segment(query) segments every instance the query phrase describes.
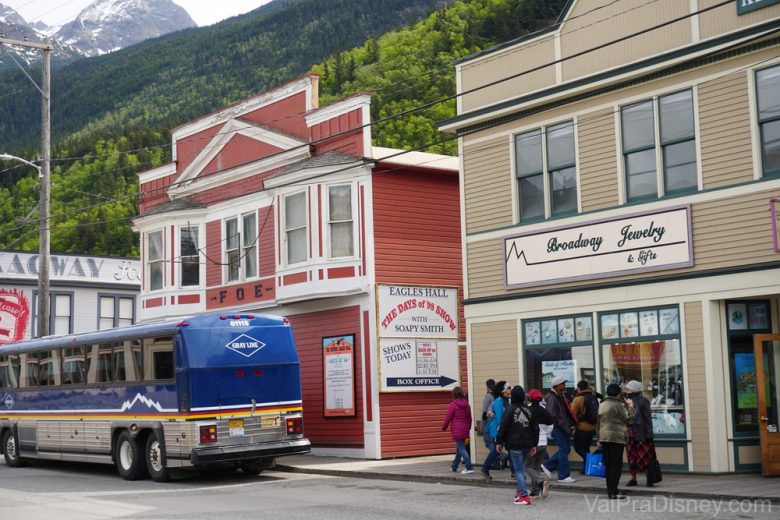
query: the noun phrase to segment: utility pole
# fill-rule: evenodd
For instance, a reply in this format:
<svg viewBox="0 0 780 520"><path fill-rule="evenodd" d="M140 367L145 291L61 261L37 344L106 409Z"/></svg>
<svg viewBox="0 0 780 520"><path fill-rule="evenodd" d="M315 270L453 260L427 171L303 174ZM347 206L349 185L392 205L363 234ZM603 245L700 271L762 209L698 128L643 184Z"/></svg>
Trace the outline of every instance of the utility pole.
<svg viewBox="0 0 780 520"><path fill-rule="evenodd" d="M51 151L50 136L50 114L51 82L50 77L52 48L49 42L41 43L13 40L0 37L0 44L6 44L41 49L43 53L43 64L42 83L40 87L33 82L42 95L42 118L41 141L42 164L39 172L41 177L40 196L39 264L38 275L37 318L38 318L37 337L43 337L49 335L50 312L50 158Z"/></svg>

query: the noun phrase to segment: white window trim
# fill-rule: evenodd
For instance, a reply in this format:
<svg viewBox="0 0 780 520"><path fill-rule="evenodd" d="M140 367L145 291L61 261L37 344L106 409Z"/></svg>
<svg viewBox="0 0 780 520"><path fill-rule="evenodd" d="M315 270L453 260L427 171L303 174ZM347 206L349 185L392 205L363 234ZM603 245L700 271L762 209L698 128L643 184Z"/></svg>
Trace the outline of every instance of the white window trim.
<svg viewBox="0 0 780 520"><path fill-rule="evenodd" d="M258 216L258 209L228 216L222 219L222 233L224 238L222 244L223 280L223 284L230 284L241 283L259 278L259 234L260 232ZM238 278L234 280L229 280L229 273L230 267L228 259L227 238L227 222L231 220L236 220L237 224L238 241L237 246L239 254ZM244 218L251 215L255 221L255 231L257 235L253 236L252 243L255 250L255 261L256 273L252 276L246 276L245 271L245 251L246 247L244 244L245 235L244 230Z"/></svg>
<svg viewBox="0 0 780 520"><path fill-rule="evenodd" d="M325 206L323 214L323 219L325 223L325 242L327 249L327 256L329 260L347 260L356 258L357 244L356 220L357 210L356 183L352 182L342 182L325 185ZM341 187L344 186L350 186L350 198L352 233L352 255L336 257L332 255L331 230L331 226L330 213L330 189L336 187ZM347 221L335 221L335 223L341 223Z"/></svg>
<svg viewBox="0 0 780 520"><path fill-rule="evenodd" d="M145 250L146 256L144 268L145 278L149 282L147 287L149 292L161 291L165 289L165 262L166 242L165 229L161 228L156 230L148 232L146 236L146 246ZM152 261L150 258L150 249L149 245L152 235L157 233L159 233L161 237L161 256L159 260ZM151 268L152 262L159 262L162 266L162 274L163 274L161 287L157 289L152 288Z"/></svg>
<svg viewBox="0 0 780 520"><path fill-rule="evenodd" d="M287 193L281 197L281 213L280 226L282 234L282 243L283 253L282 257L284 266L300 266L305 265L309 262L311 257L310 244L310 225L309 190L304 190ZM305 242L306 252L306 258L298 262L290 263L288 256L288 230L286 226L286 199L294 196L303 194L304 200L304 224L303 228L306 230L306 238Z"/></svg>
<svg viewBox="0 0 780 520"><path fill-rule="evenodd" d="M195 289L203 287L205 274L204 271L204 263L201 261L202 251L201 243L204 236L205 236L200 224L180 224L177 228L176 258L178 259L177 278L177 287L184 289ZM181 248L182 232L185 227L194 230L197 234L198 244L197 242L198 272L198 284L194 285L182 285L183 256Z"/></svg>

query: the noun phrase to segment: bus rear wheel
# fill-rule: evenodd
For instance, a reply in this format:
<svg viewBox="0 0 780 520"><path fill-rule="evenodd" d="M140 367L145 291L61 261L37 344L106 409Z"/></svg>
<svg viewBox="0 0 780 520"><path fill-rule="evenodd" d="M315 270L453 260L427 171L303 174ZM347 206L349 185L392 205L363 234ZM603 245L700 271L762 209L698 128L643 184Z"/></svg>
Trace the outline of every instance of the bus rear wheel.
<svg viewBox="0 0 780 520"><path fill-rule="evenodd" d="M266 466L264 465L262 460L254 460L250 461L243 461L238 463L238 467L240 468L242 472L248 475L254 476L259 475Z"/></svg>
<svg viewBox="0 0 780 520"><path fill-rule="evenodd" d="M146 473L146 466L143 461L142 452L139 448L137 440L133 438L128 431L122 431L119 436L116 443L114 456L116 466L121 477L126 480L138 480L144 477Z"/></svg>
<svg viewBox="0 0 780 520"><path fill-rule="evenodd" d="M15 468L25 465L25 460L19 457L18 446L15 435L12 430L7 430L3 436L2 441L5 462L7 466Z"/></svg>
<svg viewBox="0 0 780 520"><path fill-rule="evenodd" d="M170 474L168 469L165 465L163 459L163 448L156 432L152 432L148 437L146 444L146 463L149 474L154 481L163 482L170 480Z"/></svg>

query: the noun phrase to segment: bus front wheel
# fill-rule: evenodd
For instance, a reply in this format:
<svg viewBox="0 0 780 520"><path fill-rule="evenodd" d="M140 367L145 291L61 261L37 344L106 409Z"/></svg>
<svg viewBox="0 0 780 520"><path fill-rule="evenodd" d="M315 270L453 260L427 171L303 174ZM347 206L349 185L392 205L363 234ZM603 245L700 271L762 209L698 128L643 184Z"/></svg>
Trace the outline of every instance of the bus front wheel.
<svg viewBox="0 0 780 520"><path fill-rule="evenodd" d="M139 448L137 440L132 437L128 431L122 431L118 437L115 448L115 463L121 477L126 480L137 480L143 478L146 472L146 465L144 464L142 452Z"/></svg>
<svg viewBox="0 0 780 520"><path fill-rule="evenodd" d="M148 437L146 445L146 463L148 471L152 479L158 482L164 482L169 480L170 476L169 470L165 465L163 459L163 448L156 432L152 432Z"/></svg>
<svg viewBox="0 0 780 520"><path fill-rule="evenodd" d="M5 462L7 466L15 468L23 466L25 462L19 455L17 442L13 431L9 429L3 436L2 441Z"/></svg>

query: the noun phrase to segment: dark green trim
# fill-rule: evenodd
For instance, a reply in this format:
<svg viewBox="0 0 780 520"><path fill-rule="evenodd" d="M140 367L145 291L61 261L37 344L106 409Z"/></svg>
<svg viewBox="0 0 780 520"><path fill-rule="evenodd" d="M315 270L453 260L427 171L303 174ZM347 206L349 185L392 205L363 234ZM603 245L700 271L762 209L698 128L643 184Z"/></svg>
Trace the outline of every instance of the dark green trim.
<svg viewBox="0 0 780 520"><path fill-rule="evenodd" d="M713 269L702 271L660 276L649 275L649 277L641 279L599 284L589 284L580 286L531 291L518 294L512 294L474 298L463 300L463 305L474 305L507 301L520 300L537 297L550 296L560 294L568 294L578 292L644 285L718 276L774 269L780 268L780 260L772 262L734 267Z"/></svg>
<svg viewBox="0 0 780 520"><path fill-rule="evenodd" d="M476 117L484 116L494 112L524 104L552 95L569 91L686 56L751 36L758 38L764 37L780 29L780 18L767 23L723 36L616 69L552 87L548 89L462 114L450 119L436 123L440 127L460 123ZM726 50L705 56L636 78L624 81L611 86L600 88L533 108L458 129L457 134L461 136L526 117L530 115L633 86L727 59L742 54L762 49L780 43L780 37Z"/></svg>

